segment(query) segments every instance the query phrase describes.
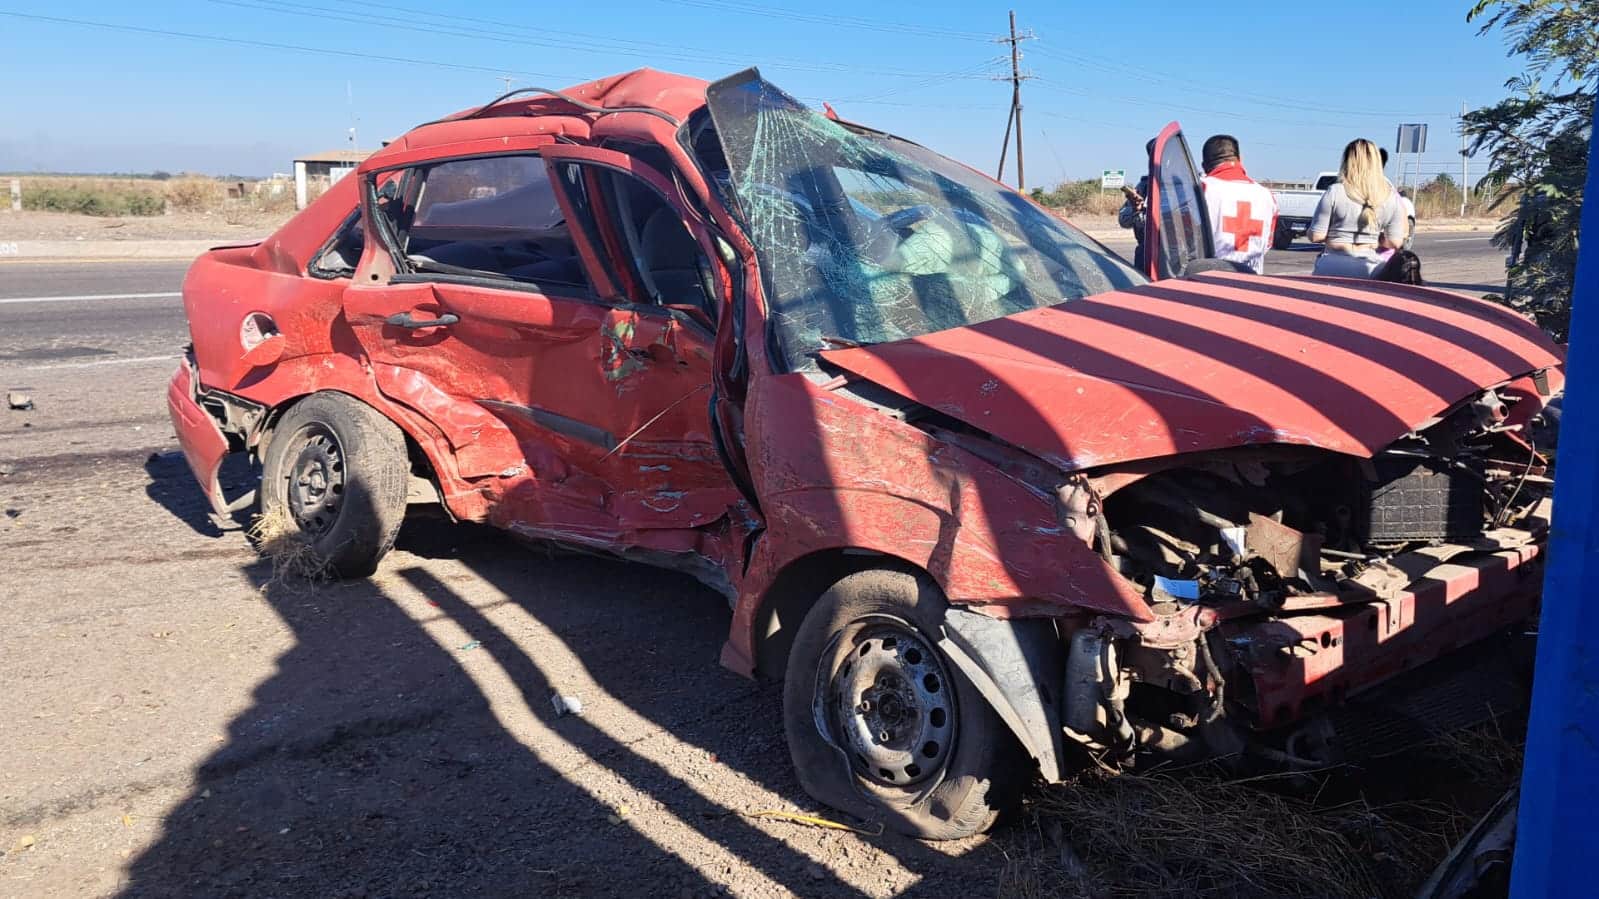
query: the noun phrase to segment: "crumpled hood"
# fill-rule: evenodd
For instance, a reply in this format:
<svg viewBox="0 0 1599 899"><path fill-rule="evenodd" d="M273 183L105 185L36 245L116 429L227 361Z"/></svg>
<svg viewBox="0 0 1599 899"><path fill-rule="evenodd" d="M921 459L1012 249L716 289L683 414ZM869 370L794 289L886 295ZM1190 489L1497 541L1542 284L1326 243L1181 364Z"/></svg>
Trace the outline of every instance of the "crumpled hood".
<svg viewBox="0 0 1599 899"><path fill-rule="evenodd" d="M1483 389L1564 361L1559 350L1536 325L1502 307L1432 289L1343 280L1208 274L1189 280L1166 281L901 341L822 353L824 360L1039 455L1068 470L1204 450L1272 443L1307 445L1368 457L1456 403Z"/></svg>

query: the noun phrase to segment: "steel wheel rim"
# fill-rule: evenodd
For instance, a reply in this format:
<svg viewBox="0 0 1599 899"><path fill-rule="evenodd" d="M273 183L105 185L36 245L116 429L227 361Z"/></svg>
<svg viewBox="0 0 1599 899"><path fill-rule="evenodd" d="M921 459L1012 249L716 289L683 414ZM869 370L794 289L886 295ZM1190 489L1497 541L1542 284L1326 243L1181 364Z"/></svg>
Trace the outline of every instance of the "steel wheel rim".
<svg viewBox="0 0 1599 899"><path fill-rule="evenodd" d="M935 776L947 763L957 735L953 688L940 656L920 633L904 623L869 620L851 637L829 683L833 720L854 768L862 776L879 785L903 788Z"/></svg>
<svg viewBox="0 0 1599 899"><path fill-rule="evenodd" d="M323 536L334 527L343 508L346 479L345 455L337 436L331 429L318 422L302 428L295 436L295 443L299 448L283 476L289 512L302 532L314 538Z"/></svg>

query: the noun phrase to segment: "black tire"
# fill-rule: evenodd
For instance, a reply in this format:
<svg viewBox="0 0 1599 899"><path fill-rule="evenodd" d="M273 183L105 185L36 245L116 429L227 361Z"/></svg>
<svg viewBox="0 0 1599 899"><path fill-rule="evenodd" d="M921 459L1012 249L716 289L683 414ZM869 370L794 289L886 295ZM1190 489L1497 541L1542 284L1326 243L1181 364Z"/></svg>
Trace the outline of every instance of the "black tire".
<svg viewBox="0 0 1599 899"><path fill-rule="evenodd" d="M1294 232L1292 226L1285 222L1279 221L1275 228L1272 243L1272 249L1279 250L1289 249L1293 245Z"/></svg>
<svg viewBox="0 0 1599 899"><path fill-rule="evenodd" d="M291 407L275 425L262 458L261 509L267 520L286 514L327 572L340 577L362 577L374 572L380 559L392 548L404 516L410 467L403 434L393 422L358 400L342 393L324 392L311 395Z"/></svg>
<svg viewBox="0 0 1599 899"><path fill-rule="evenodd" d="M811 608L798 629L785 672L784 719L791 756L802 785L817 800L922 839L959 839L984 831L1017 802L1032 768L1020 746L978 691L936 647L947 603L938 588L924 576L894 570L872 570L851 574L834 585ZM926 704L886 725L861 710L875 696L878 715L915 704L894 698L901 687L919 681ZM885 760L906 758L901 742L908 742L914 763L903 767ZM880 727L889 740L866 737ZM868 677L870 688L854 691Z"/></svg>

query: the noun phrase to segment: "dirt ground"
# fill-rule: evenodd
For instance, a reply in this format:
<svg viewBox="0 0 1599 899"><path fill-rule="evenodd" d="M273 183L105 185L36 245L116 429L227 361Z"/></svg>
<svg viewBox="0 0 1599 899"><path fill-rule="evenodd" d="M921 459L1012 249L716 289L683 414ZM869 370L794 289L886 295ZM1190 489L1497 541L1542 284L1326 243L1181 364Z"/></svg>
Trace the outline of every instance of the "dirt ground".
<svg viewBox="0 0 1599 899"><path fill-rule="evenodd" d="M171 212L158 216L98 217L71 213L30 210L0 212L0 241L55 240L94 240L98 241L171 239L180 240L222 240L259 238L271 233L287 219L292 211L268 213L241 206L214 212Z"/></svg>

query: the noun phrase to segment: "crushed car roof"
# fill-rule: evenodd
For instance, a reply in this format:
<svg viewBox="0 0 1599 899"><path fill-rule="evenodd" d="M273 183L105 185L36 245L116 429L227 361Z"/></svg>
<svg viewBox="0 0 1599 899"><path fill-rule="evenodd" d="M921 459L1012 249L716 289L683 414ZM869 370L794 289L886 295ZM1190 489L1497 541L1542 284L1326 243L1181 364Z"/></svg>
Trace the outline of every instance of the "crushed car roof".
<svg viewBox="0 0 1599 899"><path fill-rule="evenodd" d="M557 134L585 138L595 114L573 106L561 98L550 94L525 94L488 106L474 106L433 122L419 125L367 159L364 169L382 168L386 162L409 151L483 139L487 137L544 134ZM594 106L606 108L640 107L655 110L682 121L705 103L706 80L643 68L560 89L560 93Z"/></svg>

